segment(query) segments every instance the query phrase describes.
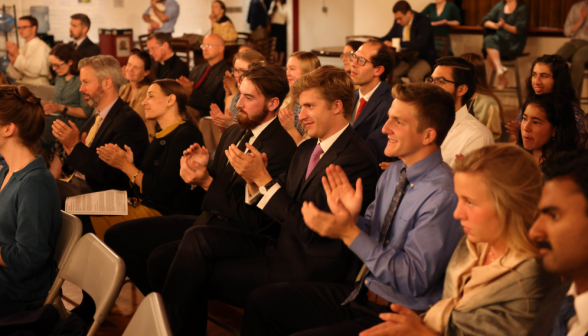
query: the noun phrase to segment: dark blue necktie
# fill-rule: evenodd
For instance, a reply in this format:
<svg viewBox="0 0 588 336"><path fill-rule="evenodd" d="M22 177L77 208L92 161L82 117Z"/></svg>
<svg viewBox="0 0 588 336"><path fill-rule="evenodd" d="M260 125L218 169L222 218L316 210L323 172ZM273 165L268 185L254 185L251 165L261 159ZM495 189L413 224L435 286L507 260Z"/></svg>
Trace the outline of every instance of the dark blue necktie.
<svg viewBox="0 0 588 336"><path fill-rule="evenodd" d="M574 304L574 296L570 296L565 297L563 301L555 320L551 336L566 336L568 331L568 322L572 317L576 315Z"/></svg>

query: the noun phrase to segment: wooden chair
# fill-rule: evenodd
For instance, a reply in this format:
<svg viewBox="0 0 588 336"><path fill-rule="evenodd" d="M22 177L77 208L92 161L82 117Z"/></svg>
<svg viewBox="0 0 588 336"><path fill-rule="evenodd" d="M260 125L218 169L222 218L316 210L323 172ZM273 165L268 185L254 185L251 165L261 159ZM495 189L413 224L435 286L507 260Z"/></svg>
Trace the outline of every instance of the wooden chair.
<svg viewBox="0 0 588 336"><path fill-rule="evenodd" d="M380 38L376 36L364 35L352 35L350 36L346 36L346 43L350 41L354 41L367 42L367 41L376 39L377 40Z"/></svg>
<svg viewBox="0 0 588 336"><path fill-rule="evenodd" d="M249 33L242 32L238 32L237 38L236 41L239 44L244 44L251 40L250 36L252 35Z"/></svg>
<svg viewBox="0 0 588 336"><path fill-rule="evenodd" d="M139 35L138 37L138 41L139 47L141 51L147 51L147 42L149 38L150 35L148 34L144 35Z"/></svg>
<svg viewBox="0 0 588 336"><path fill-rule="evenodd" d="M437 59L438 58L444 57L449 55L450 45L451 42L449 38L443 37L436 37L438 36L434 37L434 41L435 45Z"/></svg>
<svg viewBox="0 0 588 336"><path fill-rule="evenodd" d="M263 39L255 40L254 43L258 48L259 52L264 56L266 60L270 60L271 58L272 53L275 51L277 39L276 37L269 37Z"/></svg>
<svg viewBox="0 0 588 336"><path fill-rule="evenodd" d="M188 40L180 38L172 38L171 41L171 47L172 49L180 59L188 65L190 65L190 60L191 48L190 43Z"/></svg>

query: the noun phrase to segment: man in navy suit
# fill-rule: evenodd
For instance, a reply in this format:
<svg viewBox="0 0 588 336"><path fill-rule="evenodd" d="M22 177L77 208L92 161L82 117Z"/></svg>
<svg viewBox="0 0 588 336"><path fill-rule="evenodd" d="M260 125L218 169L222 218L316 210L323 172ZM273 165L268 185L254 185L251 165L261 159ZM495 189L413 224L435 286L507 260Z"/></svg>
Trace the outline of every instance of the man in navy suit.
<svg viewBox="0 0 588 336"><path fill-rule="evenodd" d="M385 36L379 39L387 45L391 46L391 38L401 38L400 46L404 52L401 56L401 60L394 69L394 83L398 84L401 77L407 75L411 83L419 82L423 82L425 76L430 73L436 58L434 38L430 19L426 16L417 12L413 12L410 5L406 1L402 0L397 2L393 8L395 23L389 33Z"/></svg>
<svg viewBox="0 0 588 336"><path fill-rule="evenodd" d="M393 100L391 92L392 87L385 80L394 66L387 46L377 40L364 43L351 58L352 62L350 76L353 83L359 87L355 92L355 104L350 122L355 130L368 144L373 151L379 163L392 160L384 155L384 150L387 144L388 139L381 131L388 118L388 112Z"/></svg>

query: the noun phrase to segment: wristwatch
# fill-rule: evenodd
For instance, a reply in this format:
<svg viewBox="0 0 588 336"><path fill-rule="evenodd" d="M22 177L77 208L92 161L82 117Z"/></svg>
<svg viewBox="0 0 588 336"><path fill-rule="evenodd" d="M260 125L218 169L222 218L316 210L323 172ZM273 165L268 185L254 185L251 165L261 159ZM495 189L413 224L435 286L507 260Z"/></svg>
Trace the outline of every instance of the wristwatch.
<svg viewBox="0 0 588 336"><path fill-rule="evenodd" d="M66 105L63 110L62 109L61 113L64 117L67 113L68 109L68 108Z"/></svg>
<svg viewBox="0 0 588 336"><path fill-rule="evenodd" d="M272 186L278 182L275 180L269 181L266 185L259 187L259 192L263 195L265 195Z"/></svg>

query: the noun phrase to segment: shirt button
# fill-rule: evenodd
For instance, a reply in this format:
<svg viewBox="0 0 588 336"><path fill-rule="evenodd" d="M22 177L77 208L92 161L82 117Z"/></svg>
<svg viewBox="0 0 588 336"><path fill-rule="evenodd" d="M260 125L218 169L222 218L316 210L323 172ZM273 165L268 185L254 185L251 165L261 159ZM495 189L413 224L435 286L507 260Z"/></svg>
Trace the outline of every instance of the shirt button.
<svg viewBox="0 0 588 336"><path fill-rule="evenodd" d="M368 280L366 280L364 281L365 285L368 285L369 284Z"/></svg>
<svg viewBox="0 0 588 336"><path fill-rule="evenodd" d="M160 145L164 146L166 144L166 140L161 140L160 143Z"/></svg>

